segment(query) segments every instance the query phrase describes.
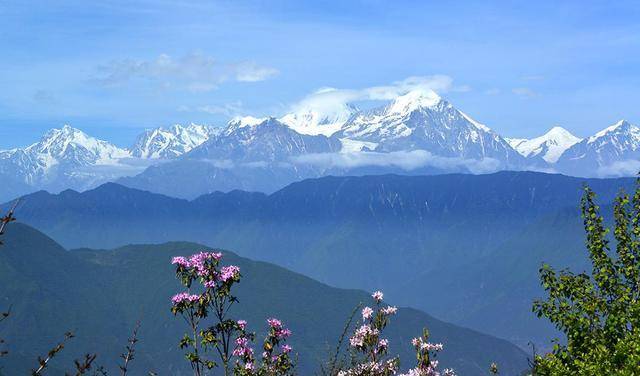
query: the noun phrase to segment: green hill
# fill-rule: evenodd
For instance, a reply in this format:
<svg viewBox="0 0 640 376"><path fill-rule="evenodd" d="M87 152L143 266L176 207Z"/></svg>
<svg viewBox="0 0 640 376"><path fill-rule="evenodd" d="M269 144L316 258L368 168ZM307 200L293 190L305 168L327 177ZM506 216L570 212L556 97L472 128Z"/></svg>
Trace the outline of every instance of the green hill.
<svg viewBox="0 0 640 376"><path fill-rule="evenodd" d="M53 367L70 370L73 360L86 352L96 352L99 357L97 362L113 370L136 321L141 320L140 340L136 358L133 363L132 375L141 375L152 369L162 374L186 374L189 368L175 342L183 330L183 322L169 312L169 297L181 289L168 262L172 256L190 254L204 247L195 243L175 242L156 245L134 245L107 251L83 250L67 251L51 239L34 229L22 224L12 224L4 238L6 244L0 250L0 307L12 307L11 317L0 325L0 338L6 338L11 353L0 361L6 375L22 374L35 365L37 355L43 354L60 339L65 331L73 330L77 336L52 363ZM240 302L234 313L235 317L247 319L251 328L258 331L264 328L264 319L269 316L281 317L293 330L292 344L299 354L300 375L312 374L334 346L351 311L360 302L369 301L367 292L334 288L274 265L243 258L225 251L225 262L239 265L244 276L237 290ZM400 353L404 365L411 365L413 357L410 341L425 325L432 331L434 341L442 341L446 347L440 359L445 366L455 367L461 375L482 375L492 361L498 362L504 375L514 375L526 367L526 355L514 345L504 340L440 321L418 310L402 307L388 330L392 352Z"/></svg>
<svg viewBox="0 0 640 376"><path fill-rule="evenodd" d="M67 247L112 247L133 243L158 243L176 240L186 240L231 249L245 257L274 263L337 287L371 290L383 286L398 304L416 307L447 321L507 339L525 348L529 342L548 350L553 337L558 335L552 325L531 314L531 301L544 293L539 285L538 270L543 262L585 271L584 234L578 207L583 184L589 184L599 195L598 202L606 206L621 188L633 191L634 179L586 179L532 172L501 172L487 175L475 175L326 177L296 183L270 195L244 192L214 193L189 201L110 184L82 193L66 191L56 195L41 192L25 197L17 210L20 219L58 240Z"/></svg>

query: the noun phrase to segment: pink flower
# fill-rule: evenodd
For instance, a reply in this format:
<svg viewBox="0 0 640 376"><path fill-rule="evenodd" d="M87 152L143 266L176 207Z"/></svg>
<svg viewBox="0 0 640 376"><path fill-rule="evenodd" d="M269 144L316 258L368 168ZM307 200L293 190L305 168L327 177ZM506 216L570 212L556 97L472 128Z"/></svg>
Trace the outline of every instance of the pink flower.
<svg viewBox="0 0 640 376"><path fill-rule="evenodd" d="M362 311L362 318L366 320L371 318L373 314L373 309L369 307L364 307Z"/></svg>
<svg viewBox="0 0 640 376"><path fill-rule="evenodd" d="M412 340L412 344L414 347L418 347L421 343L423 341L419 338L413 338Z"/></svg>
<svg viewBox="0 0 640 376"><path fill-rule="evenodd" d="M219 279L223 282L227 282L227 281L236 277L239 275L240 269L239 267L232 265L228 266L226 266L222 268L221 269Z"/></svg>
<svg viewBox="0 0 640 376"><path fill-rule="evenodd" d="M198 275L201 276L206 276L208 272L206 265L207 260L213 260L217 261L221 259L222 255L221 253L207 252L201 252L191 256L189 259L189 266L195 268Z"/></svg>
<svg viewBox="0 0 640 376"><path fill-rule="evenodd" d="M243 320L238 320L237 323L241 330L245 330L247 323L247 321Z"/></svg>
<svg viewBox="0 0 640 376"><path fill-rule="evenodd" d="M388 347L388 339L380 339L379 344L378 342L378 347L382 349L384 349Z"/></svg>
<svg viewBox="0 0 640 376"><path fill-rule="evenodd" d="M249 363L246 363L244 368L246 369L244 370L253 370L253 363L251 362L247 362Z"/></svg>
<svg viewBox="0 0 640 376"><path fill-rule="evenodd" d="M372 294L372 298L377 302L381 302L384 294L380 291L376 291Z"/></svg>
<svg viewBox="0 0 640 376"><path fill-rule="evenodd" d="M288 338L292 334L290 330L285 328L286 329L282 329L276 330L275 334L277 338L281 339Z"/></svg>
<svg viewBox="0 0 640 376"><path fill-rule="evenodd" d="M270 325L269 326L275 329L279 329L282 328L282 322L279 320L275 318L270 318L266 320L268 321L266 322Z"/></svg>
<svg viewBox="0 0 640 376"><path fill-rule="evenodd" d="M175 265L176 264L181 267L182 267L186 268L189 267L189 263L186 258L181 256L177 256L172 258L171 264Z"/></svg>
<svg viewBox="0 0 640 376"><path fill-rule="evenodd" d="M212 280L208 280L210 281L205 281L203 285L205 285L203 286L210 289L214 289L216 286L216 282Z"/></svg>
<svg viewBox="0 0 640 376"><path fill-rule="evenodd" d="M352 347L359 348L363 347L366 339L371 336L375 336L379 335L379 330L374 328L367 324L365 324L356 329L353 335L350 339L350 344Z"/></svg>
<svg viewBox="0 0 640 376"><path fill-rule="evenodd" d="M282 352L285 354L290 353L292 351L292 347L288 345L286 345L286 344L282 346Z"/></svg>
<svg viewBox="0 0 640 376"><path fill-rule="evenodd" d="M382 309L381 308L381 312L385 315L392 315L396 313L397 311L397 307L393 306L389 306Z"/></svg>
<svg viewBox="0 0 640 376"><path fill-rule="evenodd" d="M187 293L188 292L185 292L174 295L171 300L174 305L181 304L179 303L187 302L191 303L199 300L201 296Z"/></svg>
<svg viewBox="0 0 640 376"><path fill-rule="evenodd" d="M443 345L440 343L436 344L428 343L422 343L420 347L422 350L433 351L440 351L443 349Z"/></svg>

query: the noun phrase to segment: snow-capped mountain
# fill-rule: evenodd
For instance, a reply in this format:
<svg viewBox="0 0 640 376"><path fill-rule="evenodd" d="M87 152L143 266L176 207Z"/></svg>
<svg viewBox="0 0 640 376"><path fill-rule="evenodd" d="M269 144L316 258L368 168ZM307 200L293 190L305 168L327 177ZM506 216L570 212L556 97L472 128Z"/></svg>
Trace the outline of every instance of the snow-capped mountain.
<svg viewBox="0 0 640 376"><path fill-rule="evenodd" d="M130 149L132 156L140 158L159 159L168 159L177 157L188 152L194 148L200 145L219 132L220 128L202 125L191 124L188 126L183 126L178 124L167 128L162 127L148 130L138 136L134 144Z"/></svg>
<svg viewBox="0 0 640 376"><path fill-rule="evenodd" d="M96 139L77 129L66 125L59 129L53 129L48 132L37 142L25 148L19 148L0 152L0 175L7 176L16 184L32 188L29 190L42 189L59 190L69 188L83 189L109 180L125 174L133 174L139 172L141 168L121 163L130 157L130 153L108 142Z"/></svg>
<svg viewBox="0 0 640 376"><path fill-rule="evenodd" d="M87 189L107 181L115 180L130 186L182 197L193 197L206 192L237 189L272 191L297 180L328 175L354 175L387 173L426 174L449 172L489 172L504 169L542 169L580 176L610 176L633 175L640 169L640 129L623 120L582 141L563 128L555 127L544 135L533 139L505 139L490 128L474 120L432 91L416 90L397 97L383 106L361 111L349 105L332 112L304 107L279 118L238 117L233 119L223 128L194 125L152 129L141 134L130 149L123 149L68 126L49 131L37 142L27 147L0 151L0 198L7 199L38 189L58 191L68 188Z"/></svg>
<svg viewBox="0 0 640 376"><path fill-rule="evenodd" d="M53 129L48 132L37 142L23 149L15 149L0 153L1 164L7 168L12 165L20 171L24 172L26 183L32 183L44 176L53 169L84 167L94 165L110 165L117 164L119 160L130 156L129 152L108 142L96 139L77 129L66 125L59 129Z"/></svg>
<svg viewBox="0 0 640 376"><path fill-rule="evenodd" d="M261 121L255 118L233 119L224 131L216 137L212 138L185 155L186 159L204 159L227 160L238 162L286 162L289 157L305 154L338 152L342 146L339 140L321 135L309 135L299 133L274 118L270 118Z"/></svg>
<svg viewBox="0 0 640 376"><path fill-rule="evenodd" d="M524 159L498 134L455 108L448 102L432 91L421 91L417 90L398 97L388 105L363 112L351 117L336 135L351 141L368 142L367 148L374 146L374 150L380 152L388 152L414 150L425 150L437 156L470 159L492 158L500 162L502 166L518 167L524 164Z"/></svg>
<svg viewBox="0 0 640 376"><path fill-rule="evenodd" d="M119 179L120 184L174 196L192 198L205 193L238 189L253 191L272 192L292 182L306 178L322 176L324 172L323 168L312 164L295 163L295 158L303 156L328 155L340 152L341 144L337 138L315 135L300 134L273 117L261 121L255 118L233 119L219 135L210 139L174 161L153 166L137 176Z"/></svg>
<svg viewBox="0 0 640 376"><path fill-rule="evenodd" d="M299 133L310 135L321 135L330 136L341 130L345 123L353 116L358 113L358 109L354 106L348 105L342 105L336 110L324 112L311 108L303 108L299 109L295 112L287 114L278 119L282 123Z"/></svg>
<svg viewBox="0 0 640 376"><path fill-rule="evenodd" d="M115 161L129 156L129 152L106 141L100 140L89 136L85 133L68 125L64 125L61 129L52 129L38 142L26 148L25 151L29 154L38 156L47 162L51 162L55 164L61 163L79 166L85 166L97 164L111 164Z"/></svg>
<svg viewBox="0 0 640 376"><path fill-rule="evenodd" d="M557 162L558 170L574 175L585 176L608 176L635 175L640 167L640 128L624 120L620 121L575 144L564 152Z"/></svg>
<svg viewBox="0 0 640 376"><path fill-rule="evenodd" d="M555 126L542 136L530 139L507 138L506 141L517 151L525 157L530 158L538 156L542 157L547 163L555 163L566 150L583 139L575 136L565 129L559 126Z"/></svg>

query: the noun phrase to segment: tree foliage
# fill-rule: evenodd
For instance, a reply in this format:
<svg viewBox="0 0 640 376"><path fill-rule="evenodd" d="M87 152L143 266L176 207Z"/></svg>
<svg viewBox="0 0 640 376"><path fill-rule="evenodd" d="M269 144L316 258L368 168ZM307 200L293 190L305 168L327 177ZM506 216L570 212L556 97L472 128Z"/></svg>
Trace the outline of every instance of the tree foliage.
<svg viewBox="0 0 640 376"><path fill-rule="evenodd" d="M589 187L585 187L581 205L583 221L586 234L586 246L592 266L591 273L575 274L568 270L557 271L545 263L540 270L541 284L548 294L547 299L534 301L533 310L539 317L547 317L566 337L566 344L556 343L552 352L544 356L535 356L534 375L640 375L640 178L635 193L632 197L622 191L615 200L613 212L614 216L613 233L607 227L595 200L596 195Z"/></svg>

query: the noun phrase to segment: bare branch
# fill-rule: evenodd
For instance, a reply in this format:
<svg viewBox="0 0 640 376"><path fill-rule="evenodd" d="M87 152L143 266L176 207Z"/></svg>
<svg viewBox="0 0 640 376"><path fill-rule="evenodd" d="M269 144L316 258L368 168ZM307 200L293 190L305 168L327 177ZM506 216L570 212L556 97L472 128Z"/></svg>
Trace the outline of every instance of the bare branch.
<svg viewBox="0 0 640 376"><path fill-rule="evenodd" d="M128 371L129 362L133 360L135 351L135 345L139 340L137 336L141 323L138 321L133 331L132 337L130 338L127 346L126 347L127 352L122 354L121 353L121 357L124 361L123 365L119 366L122 372L121 373L122 376L126 376Z"/></svg>
<svg viewBox="0 0 640 376"><path fill-rule="evenodd" d="M44 370L48 365L49 361L59 353L64 347L67 341L74 337L74 334L70 332L66 332L63 340L54 347L47 353L47 357L45 358L38 357L38 361L39 365L38 369L32 371L32 376L41 375Z"/></svg>
<svg viewBox="0 0 640 376"><path fill-rule="evenodd" d="M21 199L17 199L14 203L14 204L6 216L0 218L0 236L4 234L5 228L8 223L16 220L14 213L17 206ZM0 245L2 245L3 244L1 240L0 241Z"/></svg>

